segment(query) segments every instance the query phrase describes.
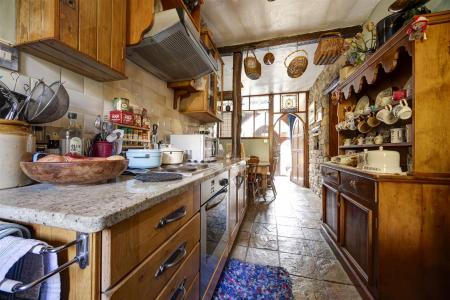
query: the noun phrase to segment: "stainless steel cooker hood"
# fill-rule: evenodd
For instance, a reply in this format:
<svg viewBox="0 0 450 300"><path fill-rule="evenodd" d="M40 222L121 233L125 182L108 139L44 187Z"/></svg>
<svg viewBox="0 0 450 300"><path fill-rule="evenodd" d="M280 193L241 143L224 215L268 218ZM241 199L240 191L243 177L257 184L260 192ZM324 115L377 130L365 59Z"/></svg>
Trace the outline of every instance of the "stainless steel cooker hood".
<svg viewBox="0 0 450 300"><path fill-rule="evenodd" d="M169 82L195 79L218 70L218 66L216 61L201 44L200 39L200 35L192 22L184 10L180 8L176 8L156 13L152 29L144 35L143 39L140 44L127 48L127 58L148 71L152 73L161 79Z"/></svg>

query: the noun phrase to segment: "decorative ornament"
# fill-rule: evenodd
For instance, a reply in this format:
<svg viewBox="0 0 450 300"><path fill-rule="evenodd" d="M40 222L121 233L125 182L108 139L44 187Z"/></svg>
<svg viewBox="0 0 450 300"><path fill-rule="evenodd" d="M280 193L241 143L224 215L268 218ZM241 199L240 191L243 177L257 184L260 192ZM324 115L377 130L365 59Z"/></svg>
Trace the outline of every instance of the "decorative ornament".
<svg viewBox="0 0 450 300"><path fill-rule="evenodd" d="M428 23L428 19L426 17L422 16L413 16L413 21L407 30L407 34L409 35L409 39L410 41L417 40L427 40L426 31Z"/></svg>
<svg viewBox="0 0 450 300"><path fill-rule="evenodd" d="M264 64L267 65L272 65L274 63L275 57L273 53L269 51L269 48L268 51L264 56L263 59Z"/></svg>
<svg viewBox="0 0 450 300"><path fill-rule="evenodd" d="M333 91L331 95L332 104L335 105L337 105L339 102L344 100L344 94L339 90L337 89Z"/></svg>

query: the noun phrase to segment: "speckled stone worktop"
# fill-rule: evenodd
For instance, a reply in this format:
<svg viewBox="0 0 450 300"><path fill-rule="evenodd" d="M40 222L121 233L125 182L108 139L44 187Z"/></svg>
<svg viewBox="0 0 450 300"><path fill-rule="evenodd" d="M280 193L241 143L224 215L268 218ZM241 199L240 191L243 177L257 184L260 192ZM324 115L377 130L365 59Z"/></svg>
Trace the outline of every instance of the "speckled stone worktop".
<svg viewBox="0 0 450 300"><path fill-rule="evenodd" d="M133 216L138 213L187 190L192 184L199 183L220 173L227 170L240 161L225 161L217 164L213 167L202 172L176 181L156 183L145 183L134 179L130 176L119 176L115 182L102 184L64 186L49 184L39 184L18 188L0 190L0 219L12 221L19 221L27 223L40 224L88 233L100 231Z"/></svg>

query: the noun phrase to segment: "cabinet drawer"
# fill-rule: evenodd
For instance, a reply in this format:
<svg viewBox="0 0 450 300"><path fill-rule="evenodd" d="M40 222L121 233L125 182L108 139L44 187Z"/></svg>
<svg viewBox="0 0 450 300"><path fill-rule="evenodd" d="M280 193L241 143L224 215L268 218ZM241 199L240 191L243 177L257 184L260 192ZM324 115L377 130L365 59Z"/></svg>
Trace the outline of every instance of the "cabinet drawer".
<svg viewBox="0 0 450 300"><path fill-rule="evenodd" d="M375 182L365 178L351 174L342 172L340 174L341 183L341 187L342 191L349 193L370 204L374 203L375 199Z"/></svg>
<svg viewBox="0 0 450 300"><path fill-rule="evenodd" d="M187 291L195 281L195 279L199 273L200 260L200 256L199 243L197 245L183 264L168 283L162 291L157 298L158 300L175 299L184 299L187 295Z"/></svg>
<svg viewBox="0 0 450 300"><path fill-rule="evenodd" d="M321 173L325 182L332 183L336 185L340 184L339 183L339 171L329 168L322 166L321 171Z"/></svg>
<svg viewBox="0 0 450 300"><path fill-rule="evenodd" d="M189 220L199 209L200 201L194 196L193 187L189 190L172 198L168 199L157 205L102 232L102 292L113 286L161 245Z"/></svg>
<svg viewBox="0 0 450 300"><path fill-rule="evenodd" d="M189 288L188 288L185 299L190 300L196 300L200 299L200 293L199 278L199 274L198 274Z"/></svg>
<svg viewBox="0 0 450 300"><path fill-rule="evenodd" d="M200 215L196 214L192 219L154 253L128 275L115 287L103 293L102 299L122 300L123 299L154 299L161 291L179 268L187 259L194 248L198 246L200 238ZM122 259L119 255L116 259L115 263L117 263ZM198 266L196 266L194 272L198 272Z"/></svg>

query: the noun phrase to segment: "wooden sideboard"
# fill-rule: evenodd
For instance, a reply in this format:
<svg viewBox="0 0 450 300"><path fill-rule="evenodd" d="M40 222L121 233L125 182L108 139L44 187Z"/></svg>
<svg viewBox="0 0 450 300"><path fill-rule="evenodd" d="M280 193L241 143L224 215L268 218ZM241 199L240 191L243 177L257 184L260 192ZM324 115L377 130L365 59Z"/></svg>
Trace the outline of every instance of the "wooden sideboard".
<svg viewBox="0 0 450 300"><path fill-rule="evenodd" d="M443 299L449 296L447 275L450 271L450 227L448 216L450 211L450 177L372 175L351 168L328 164L322 166L323 185L322 189L323 215L322 231L338 257L352 275L353 279L361 286L368 298L379 299Z"/></svg>

